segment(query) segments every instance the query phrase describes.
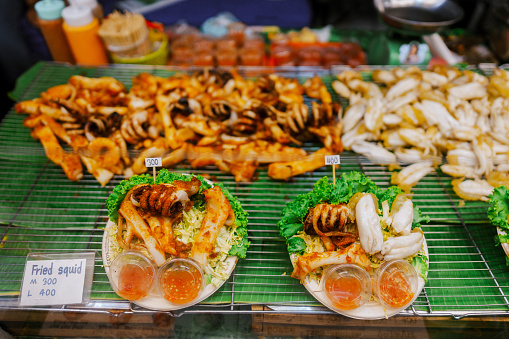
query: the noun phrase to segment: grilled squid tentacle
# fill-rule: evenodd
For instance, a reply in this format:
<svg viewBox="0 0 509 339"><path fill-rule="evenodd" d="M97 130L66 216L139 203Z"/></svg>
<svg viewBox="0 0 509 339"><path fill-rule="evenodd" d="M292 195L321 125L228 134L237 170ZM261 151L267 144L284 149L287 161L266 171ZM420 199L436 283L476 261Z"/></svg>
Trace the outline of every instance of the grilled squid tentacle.
<svg viewBox="0 0 509 339"><path fill-rule="evenodd" d="M136 206L150 212L159 214L163 216L170 216L174 217L179 215L186 207L190 201L189 196L196 194L199 190L201 183L198 179L194 178L191 181L187 182L177 180L172 184L144 185L135 188L131 196L131 202Z"/></svg>
<svg viewBox="0 0 509 339"><path fill-rule="evenodd" d="M125 199L122 203L119 212L126 220L127 227L128 229L128 233L131 232L139 238L143 240L149 252L152 256L157 265L162 265L166 260L164 252L155 238L153 237L152 232L149 227L145 221L132 204L130 199Z"/></svg>
<svg viewBox="0 0 509 339"><path fill-rule="evenodd" d="M315 234L322 237L341 236L346 236L351 233L344 232L344 228L348 220L349 210L345 204L335 204L337 205L323 203L317 205L309 210L304 223L307 234Z"/></svg>
<svg viewBox="0 0 509 339"><path fill-rule="evenodd" d="M199 232L195 238L194 246L192 247L190 257L200 263L203 267L207 267L207 261L214 248L214 244L221 228L227 221L231 212L231 205L218 186L213 187L204 191L206 203L207 213L202 222Z"/></svg>

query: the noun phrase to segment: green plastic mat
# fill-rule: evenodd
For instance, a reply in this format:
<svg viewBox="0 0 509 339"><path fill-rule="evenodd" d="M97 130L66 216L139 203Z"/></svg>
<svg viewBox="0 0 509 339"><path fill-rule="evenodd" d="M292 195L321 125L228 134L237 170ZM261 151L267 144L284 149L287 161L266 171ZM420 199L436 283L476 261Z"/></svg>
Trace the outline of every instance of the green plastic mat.
<svg viewBox="0 0 509 339"><path fill-rule="evenodd" d="M0 304L9 302L19 292L26 255L32 252L60 253L90 251L97 251L92 293L93 301L114 300L117 306L124 302L111 289L102 262L100 252L103 233L107 218L104 202L110 191L122 178L117 176L103 189L88 172L79 183L69 181L61 169L46 158L41 145L30 137L30 131L22 126L23 117L11 111L0 124L0 231L2 235L0 249ZM409 311L423 315L456 315L505 313L509 311L509 271L502 248L494 245L495 228L486 219L487 204L480 202L467 202L460 208L460 199L453 192L449 177L438 171L425 176L413 189L413 200L432 221L423 227L429 250L430 272L424 289ZM246 304L255 304L295 306L320 306L297 280L290 277L292 268L283 238L278 235L277 221L287 201L311 189L315 181L324 176L332 176L330 169L324 168L294 178L287 182L275 181L269 178L265 168L258 169L257 181L250 183L236 183L231 175L222 173L212 167L192 171L184 162L175 171L205 174L225 184L249 213L249 239L251 243L246 258L239 261L230 279L213 295L202 303L200 307L216 304L232 310ZM34 99L49 87L67 82L69 76L76 74L91 76L113 76L129 87L133 76L143 71L163 76L170 76L174 71L154 66L118 66L102 68L73 67L54 63L39 63L22 76L11 96L18 100ZM386 167L373 164L363 157L346 151L342 156L340 172L362 171L382 187L389 187L391 173ZM286 70L285 75L298 78L302 81L314 75L315 70ZM329 89L334 75L319 72ZM308 151L316 150L318 145L305 145ZM93 306L101 309L101 302ZM248 76L257 76L252 71Z"/></svg>

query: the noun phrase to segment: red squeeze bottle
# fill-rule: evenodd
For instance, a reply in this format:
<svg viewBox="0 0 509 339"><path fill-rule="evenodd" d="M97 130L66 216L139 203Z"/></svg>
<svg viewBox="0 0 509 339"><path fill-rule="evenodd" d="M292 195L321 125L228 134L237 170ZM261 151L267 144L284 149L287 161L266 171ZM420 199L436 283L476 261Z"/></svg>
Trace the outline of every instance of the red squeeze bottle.
<svg viewBox="0 0 509 339"><path fill-rule="evenodd" d="M61 0L43 0L36 3L34 7L37 14L40 28L51 55L54 61L66 62L74 64L75 60L69 46L62 27L63 20L61 13L66 4Z"/></svg>

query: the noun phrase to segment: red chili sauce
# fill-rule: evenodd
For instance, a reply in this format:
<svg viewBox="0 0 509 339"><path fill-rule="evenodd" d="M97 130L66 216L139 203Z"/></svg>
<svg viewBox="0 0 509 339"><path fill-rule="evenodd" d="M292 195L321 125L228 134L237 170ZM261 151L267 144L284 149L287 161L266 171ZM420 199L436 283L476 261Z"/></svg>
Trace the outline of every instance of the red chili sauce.
<svg viewBox="0 0 509 339"><path fill-rule="evenodd" d="M360 299L360 295L362 290L361 283L357 277L351 276L340 276L335 279L328 279L325 283L325 290L331 301L334 306L340 309L348 310L356 308L359 306Z"/></svg>
<svg viewBox="0 0 509 339"><path fill-rule="evenodd" d="M412 291L411 287L407 279L401 270L396 267L394 267L383 274L380 279L379 294L380 297L384 302L392 307L398 308L407 305L412 299L414 295Z"/></svg>
<svg viewBox="0 0 509 339"><path fill-rule="evenodd" d="M126 264L121 268L119 276L117 294L126 299L131 300L136 300L145 297L148 293L152 284L154 276L153 271L139 266L135 264Z"/></svg>
<svg viewBox="0 0 509 339"><path fill-rule="evenodd" d="M202 283L202 278L200 272L195 268L192 267L187 270L169 270L165 272L162 278L161 284L164 294L165 299L176 304L185 304L194 300L200 292Z"/></svg>

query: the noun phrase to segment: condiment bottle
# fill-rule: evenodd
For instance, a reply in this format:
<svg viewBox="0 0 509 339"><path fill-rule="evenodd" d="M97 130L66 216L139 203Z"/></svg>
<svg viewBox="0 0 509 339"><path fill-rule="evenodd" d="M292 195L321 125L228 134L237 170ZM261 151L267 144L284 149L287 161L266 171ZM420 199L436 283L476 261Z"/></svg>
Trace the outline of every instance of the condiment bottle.
<svg viewBox="0 0 509 339"><path fill-rule="evenodd" d="M95 17L100 21L103 19L104 15L103 7L99 4L97 0L68 0L71 6L74 6L87 7L91 9L94 16Z"/></svg>
<svg viewBox="0 0 509 339"><path fill-rule="evenodd" d="M64 33L62 26L63 21L61 13L65 6L64 0L43 0L36 3L34 7L37 14L40 28L52 57L56 61L74 63L75 61L72 53Z"/></svg>
<svg viewBox="0 0 509 339"><path fill-rule="evenodd" d="M94 17L90 8L84 7L70 6L63 9L62 14L64 21L63 28L72 51L75 59L77 63L89 65L100 65L108 63L108 58L104 47L98 35L99 23L98 19Z"/></svg>

